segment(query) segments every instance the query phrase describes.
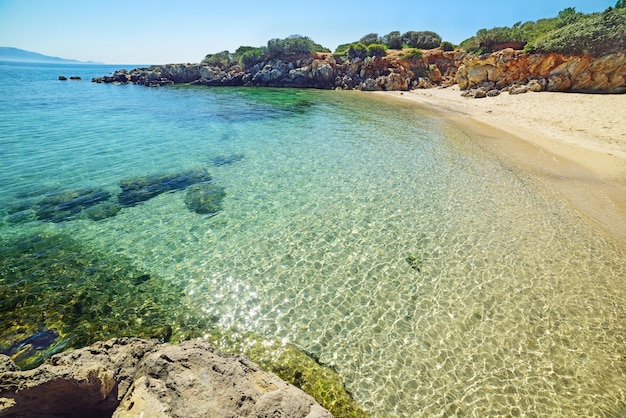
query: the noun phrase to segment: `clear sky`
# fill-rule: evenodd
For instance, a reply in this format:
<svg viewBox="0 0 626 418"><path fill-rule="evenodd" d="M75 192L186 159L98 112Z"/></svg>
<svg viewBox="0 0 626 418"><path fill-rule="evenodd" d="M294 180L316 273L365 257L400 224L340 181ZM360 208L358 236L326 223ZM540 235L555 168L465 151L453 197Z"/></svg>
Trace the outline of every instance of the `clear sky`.
<svg viewBox="0 0 626 418"><path fill-rule="evenodd" d="M554 16L568 6L585 13L604 11L618 0L472 0L419 1L413 0L365 0L347 1L335 0L257 1L241 0L171 0L167 1L103 0L0 0L0 46L9 46L58 57L115 64L154 64L184 62L199 62L206 54L228 50L233 51L242 45L263 46L271 38L283 38L295 34L304 35L333 50L340 44L356 41L367 33L377 33L382 36L392 31L427 30L436 32L445 40L457 44L475 34L477 30Z"/></svg>

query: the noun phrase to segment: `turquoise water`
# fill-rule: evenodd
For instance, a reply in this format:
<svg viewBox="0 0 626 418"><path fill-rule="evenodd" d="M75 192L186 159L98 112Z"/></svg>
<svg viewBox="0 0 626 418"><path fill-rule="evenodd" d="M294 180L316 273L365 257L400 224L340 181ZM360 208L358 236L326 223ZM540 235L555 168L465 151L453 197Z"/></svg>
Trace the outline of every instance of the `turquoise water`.
<svg viewBox="0 0 626 418"><path fill-rule="evenodd" d="M472 135L411 105L357 92L177 87L156 89L94 84L88 80L117 68L97 66L20 66L1 64L0 69L0 235L5 242L23 241L25 236L66 236L98 257L119 257L136 269L178 288L160 299L155 286L148 294L166 309L149 311L174 318L196 311L207 321L194 323L195 332L211 326L255 332L294 343L336 370L362 407L374 416L620 416L626 412L626 249L597 230L563 202L545 182L488 153ZM37 219L41 199L64 190L93 189L109 192L114 202L123 179L185 172L204 169L226 193L218 214L202 215L187 209L185 190L170 190L137 205L121 207L115 215L97 221L77 213L55 222ZM15 262L1 264L3 293L19 285L11 282ZM120 313L119 318L141 325L145 309ZM101 310L93 322L115 320L115 308ZM145 305L141 291L123 304ZM82 76L83 81L57 81L60 74ZM62 279L53 269L48 282ZM7 309L0 312L6 319L14 315Z"/></svg>

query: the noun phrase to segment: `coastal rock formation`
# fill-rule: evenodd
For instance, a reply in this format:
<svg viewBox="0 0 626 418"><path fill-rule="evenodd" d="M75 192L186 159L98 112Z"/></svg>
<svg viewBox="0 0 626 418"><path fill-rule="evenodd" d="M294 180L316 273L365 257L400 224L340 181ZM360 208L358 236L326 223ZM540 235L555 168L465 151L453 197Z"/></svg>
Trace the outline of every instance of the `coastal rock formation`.
<svg viewBox="0 0 626 418"><path fill-rule="evenodd" d="M349 59L340 59L328 54L307 54L283 58L277 58L259 63L249 68L245 68L241 65L235 65L226 69L201 63L193 64L167 64L135 69L131 71L123 70L116 71L110 76L105 76L92 79L93 82L102 83L137 84L154 87L177 83L212 86L249 86L339 89L380 90L407 90L418 87L421 78L428 78L438 83L443 75L436 65L430 65L427 55L418 59L404 58L397 54L391 54L385 57L373 57ZM454 53L440 51L434 55L448 74L454 60Z"/></svg>
<svg viewBox="0 0 626 418"><path fill-rule="evenodd" d="M476 57L468 59L459 67L456 80L459 86L463 90L490 85L494 88L501 90L511 86L528 85L528 90L537 91L603 93L626 93L626 55L622 53L611 54L596 58L585 56L564 55L555 53L545 54L533 54L511 49L506 49L484 56ZM510 93L521 93L520 89L511 89Z"/></svg>
<svg viewBox="0 0 626 418"><path fill-rule="evenodd" d="M173 345L132 338L120 338L93 344L92 346L56 355L36 369L21 371L5 356L0 356L0 417L51 416L80 417L84 416L145 417L245 416L328 417L333 416L301 390L264 371L245 357L223 354L204 341L192 340Z"/></svg>
<svg viewBox="0 0 626 418"><path fill-rule="evenodd" d="M626 54L615 53L596 58L589 56L567 55L557 53L533 54L508 48L487 55L477 56L460 51L445 51L438 49L424 51L418 56L408 57L399 51L393 51L382 57L353 58L349 59L336 57L330 54L313 54L271 59L247 68L240 64L225 68L203 64L172 64L117 71L111 76L93 78L93 82L104 83L139 84L147 86L160 86L177 83L212 86L251 86L335 89L354 89L367 91L388 90L406 90L458 84L462 91L481 87L487 92L491 90L509 90L523 85L529 91L580 92L601 93L626 93ZM522 93L518 88L514 93Z"/></svg>

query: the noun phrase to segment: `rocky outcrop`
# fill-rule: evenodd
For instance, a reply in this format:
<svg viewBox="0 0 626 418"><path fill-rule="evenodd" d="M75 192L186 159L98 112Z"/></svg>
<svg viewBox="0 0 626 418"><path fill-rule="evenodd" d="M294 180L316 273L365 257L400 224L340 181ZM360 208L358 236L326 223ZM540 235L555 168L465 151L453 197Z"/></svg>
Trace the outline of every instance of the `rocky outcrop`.
<svg viewBox="0 0 626 418"><path fill-rule="evenodd" d="M487 92L516 89L514 93L521 93L523 89L534 91L609 93L626 93L626 55L621 52L600 57L565 55L556 53L534 54L508 48L491 54L478 57L461 51L445 51L438 49L424 51L421 57L408 58L398 51L389 52L385 57L374 57L346 59L336 57L330 54L315 54L268 60L249 68L239 65L223 68L201 64L172 64L117 71L113 75L95 78L91 81L102 83L140 84L147 86L159 86L178 83L212 86L254 86L332 89L354 89L367 91L386 90L406 90L458 84L462 90L481 88L486 92L484 97L480 91L471 94L486 98Z"/></svg>
<svg viewBox="0 0 626 418"><path fill-rule="evenodd" d="M169 84L182 83L211 86L250 86L334 89L383 90L407 90L418 87L427 78L433 79L436 83L442 78L441 73L437 66L430 66L426 57L417 60L404 59L397 55L349 59L338 59L329 54L313 54L263 61L248 69L238 64L225 69L200 63L196 64L169 64L135 69L131 71L119 70L111 75L92 79L93 82L104 83L137 84L148 86L161 86Z"/></svg>
<svg viewBox="0 0 626 418"><path fill-rule="evenodd" d="M223 354L204 341L194 340L174 345L159 343L154 340L121 338L97 343L89 347L56 355L34 370L21 371L5 356L0 356L0 417L62 416L67 417L174 417L252 417L275 416L315 418L333 416L308 395L270 373L265 372L245 357Z"/></svg>
<svg viewBox="0 0 626 418"><path fill-rule="evenodd" d="M488 90L493 89L503 90L507 89L512 93L521 93L519 86L526 86L527 90L536 91L602 93L626 93L626 55L622 53L616 53L597 58L586 56L576 56L553 53L547 54L533 54L511 49L505 49L485 56L475 57L467 60L459 67L456 80L459 86L463 90L481 87Z"/></svg>

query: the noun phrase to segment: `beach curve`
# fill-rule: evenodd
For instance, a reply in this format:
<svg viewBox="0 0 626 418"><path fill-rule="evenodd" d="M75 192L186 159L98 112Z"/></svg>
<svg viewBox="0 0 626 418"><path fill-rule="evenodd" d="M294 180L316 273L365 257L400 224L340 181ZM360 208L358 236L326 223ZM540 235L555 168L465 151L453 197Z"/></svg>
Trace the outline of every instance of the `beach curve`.
<svg viewBox="0 0 626 418"><path fill-rule="evenodd" d="M614 238L626 245L626 116L624 109L626 95L539 92L516 95L502 94L496 97L477 99L462 97L458 85L446 88L423 89L407 92L379 92L375 93L412 102L428 109L484 139L482 143L487 149L537 175L554 187L578 212Z"/></svg>

